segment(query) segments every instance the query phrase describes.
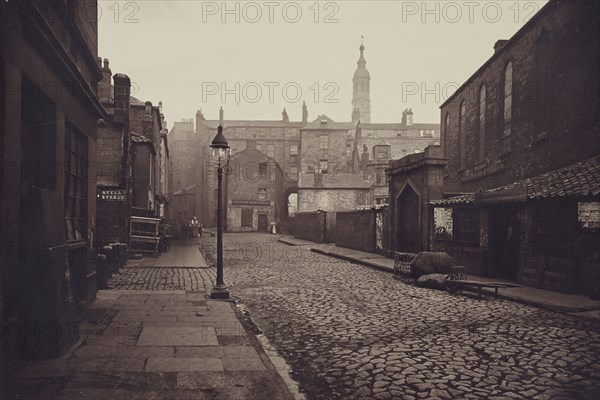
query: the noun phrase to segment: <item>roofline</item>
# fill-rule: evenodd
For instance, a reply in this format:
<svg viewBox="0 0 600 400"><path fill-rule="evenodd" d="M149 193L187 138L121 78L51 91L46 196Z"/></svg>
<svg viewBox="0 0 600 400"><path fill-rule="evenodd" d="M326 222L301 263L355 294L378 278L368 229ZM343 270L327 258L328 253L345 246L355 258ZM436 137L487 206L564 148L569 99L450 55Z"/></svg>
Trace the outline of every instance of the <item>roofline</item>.
<svg viewBox="0 0 600 400"><path fill-rule="evenodd" d="M453 100L458 94L462 92L465 87L472 82L479 73L487 67L501 55L507 51L508 47L510 47L527 31L542 17L541 15L546 13L548 9L555 5L559 4L559 2L555 0L549 0L534 16L517 31L499 51L495 51L490 58L486 61L445 101L438 107L441 109L446 106L446 104Z"/></svg>

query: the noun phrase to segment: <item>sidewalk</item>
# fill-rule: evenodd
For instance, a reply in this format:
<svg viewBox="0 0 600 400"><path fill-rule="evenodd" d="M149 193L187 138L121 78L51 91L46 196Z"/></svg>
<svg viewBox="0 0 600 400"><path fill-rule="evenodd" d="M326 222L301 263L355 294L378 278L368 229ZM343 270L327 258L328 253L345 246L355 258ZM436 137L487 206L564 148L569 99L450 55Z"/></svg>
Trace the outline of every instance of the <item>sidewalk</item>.
<svg viewBox="0 0 600 400"><path fill-rule="evenodd" d="M292 395L280 373L287 368L269 352L265 353L257 337L246 326L243 318L238 319L233 302L208 299L214 280L214 271L208 266L192 239L173 243L170 251L155 259L146 258L128 263L127 269L168 268L165 272L173 271L173 267L192 268L203 277L204 290L104 290L98 292L97 298L85 314L94 321L80 324L81 340L59 359L35 362L23 367L14 374L11 399L109 400L142 399L195 399L287 399L302 398L296 394Z"/></svg>
<svg viewBox="0 0 600 400"><path fill-rule="evenodd" d="M600 301L591 299L582 295L565 294L526 286L522 287L498 289L498 298L500 298L554 311L574 313L578 316L600 320ZM290 236L282 236L278 242L294 246L308 246L311 251L321 254L341 259L387 272L393 273L394 260L388 258L378 254L360 251L337 246L333 244L320 244L295 238ZM468 275L468 280L491 281L503 281L496 279ZM493 294L493 289L484 289L484 291Z"/></svg>

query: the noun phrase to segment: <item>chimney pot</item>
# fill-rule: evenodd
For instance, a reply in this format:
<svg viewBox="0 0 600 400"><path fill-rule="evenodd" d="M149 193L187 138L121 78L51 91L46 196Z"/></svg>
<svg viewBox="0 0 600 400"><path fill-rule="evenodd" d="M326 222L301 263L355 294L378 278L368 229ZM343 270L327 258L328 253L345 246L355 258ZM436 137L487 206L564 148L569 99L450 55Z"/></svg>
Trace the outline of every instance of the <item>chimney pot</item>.
<svg viewBox="0 0 600 400"><path fill-rule="evenodd" d="M104 58L104 68L107 69L109 68L109 62L108 58Z"/></svg>

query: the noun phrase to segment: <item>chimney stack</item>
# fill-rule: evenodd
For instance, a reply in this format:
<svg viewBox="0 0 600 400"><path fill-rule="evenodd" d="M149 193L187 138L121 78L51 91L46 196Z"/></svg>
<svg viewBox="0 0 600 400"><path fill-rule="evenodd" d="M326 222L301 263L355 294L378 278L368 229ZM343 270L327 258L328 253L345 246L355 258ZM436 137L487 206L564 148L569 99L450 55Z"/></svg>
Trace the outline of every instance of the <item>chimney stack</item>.
<svg viewBox="0 0 600 400"><path fill-rule="evenodd" d="M203 113L200 111L202 110L197 110L196 115L196 125L195 132L198 133L199 133L200 129L201 124L202 126L202 121L206 120L205 119Z"/></svg>
<svg viewBox="0 0 600 400"><path fill-rule="evenodd" d="M499 40L495 43L494 48L494 54L496 54L504 48L504 47L508 42L508 40Z"/></svg>
<svg viewBox="0 0 600 400"><path fill-rule="evenodd" d="M101 102L105 103L109 103L113 101L112 86L112 73L109 67L109 63L108 59L104 59L104 64L102 67L102 59L98 56L98 63L102 73L102 80L98 84L99 91L98 96Z"/></svg>
<svg viewBox="0 0 600 400"><path fill-rule="evenodd" d="M308 112L307 107L304 101L303 100L302 113L302 121L303 123L307 123L308 117Z"/></svg>
<svg viewBox="0 0 600 400"><path fill-rule="evenodd" d="M115 122L127 124L129 121L130 96L131 84L130 78L124 74L119 73L114 75L114 84ZM107 60L105 60L105 65L107 65Z"/></svg>

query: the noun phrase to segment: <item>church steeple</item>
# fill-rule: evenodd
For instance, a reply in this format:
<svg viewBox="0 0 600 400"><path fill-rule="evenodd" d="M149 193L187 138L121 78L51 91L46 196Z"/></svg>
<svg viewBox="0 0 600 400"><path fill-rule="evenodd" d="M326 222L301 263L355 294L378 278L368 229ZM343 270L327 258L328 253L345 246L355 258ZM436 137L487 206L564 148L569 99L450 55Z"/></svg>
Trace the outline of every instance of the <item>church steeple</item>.
<svg viewBox="0 0 600 400"><path fill-rule="evenodd" d="M352 122L355 123L359 120L363 123L370 123L370 75L366 67L366 61L364 57L364 48L363 39L361 36L360 55L357 64L357 68L354 74L353 81L352 115ZM357 108L359 112L355 112Z"/></svg>

